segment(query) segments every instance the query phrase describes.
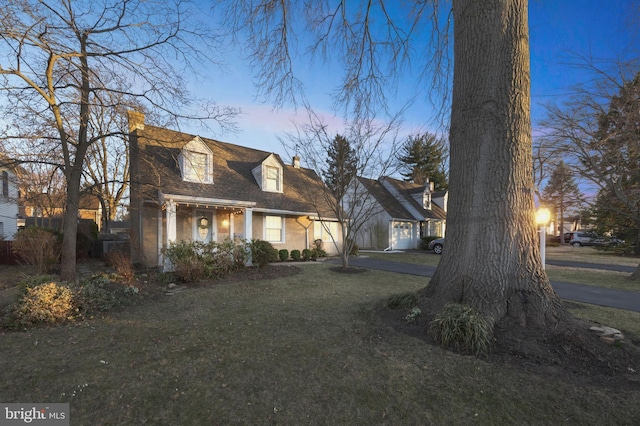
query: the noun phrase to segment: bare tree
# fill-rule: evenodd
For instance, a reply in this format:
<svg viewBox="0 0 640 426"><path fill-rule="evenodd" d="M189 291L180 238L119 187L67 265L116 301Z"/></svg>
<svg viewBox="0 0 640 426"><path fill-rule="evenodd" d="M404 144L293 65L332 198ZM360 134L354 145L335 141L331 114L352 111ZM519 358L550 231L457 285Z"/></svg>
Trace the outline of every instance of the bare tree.
<svg viewBox="0 0 640 426"><path fill-rule="evenodd" d="M108 222L114 220L119 206L128 193L129 181L129 164L128 127L127 114L123 109L126 105L118 106L114 108L101 108L94 111L91 117L91 128L96 137L96 141L88 148L85 172L86 190L97 197L101 204L102 210L102 231L108 230ZM118 105L114 101L113 105Z"/></svg>
<svg viewBox="0 0 640 426"><path fill-rule="evenodd" d="M380 212L379 204L372 202L371 196L374 186L366 184L367 180L373 180L394 173L396 165L393 154L397 147L398 121L392 118L387 124L371 119L359 120L346 123L344 134L337 135L329 130L322 117L308 109L308 122L297 127L297 132L289 134L282 142L289 151L294 151L300 154L306 166L315 171L318 176L324 177L325 184L321 194L310 190L306 195L307 200L314 206L321 222L329 218L337 218L341 228L340 237L331 234L332 239L341 259L343 267L349 267L349 256L355 244L357 234L370 219ZM366 176L366 180L358 179Z"/></svg>
<svg viewBox="0 0 640 426"><path fill-rule="evenodd" d="M613 69L602 67L589 60L585 60L582 67L592 71L594 78L592 82L575 88L572 96L560 105L548 105L547 116L542 125L546 130L546 138L552 140L558 150L578 173L599 189L599 193L607 197L616 196L616 202L608 202L607 206L636 225L638 231L635 238L640 240L640 151L638 142L640 138L640 78L637 63L616 64ZM604 206L600 203L600 209Z"/></svg>
<svg viewBox="0 0 640 426"><path fill-rule="evenodd" d="M6 101L3 111L5 120L12 123L12 140L36 139L45 142L43 151L55 152L58 157L56 163L65 176L66 190L61 276L69 280L75 278L77 221L82 177L89 148L106 135L91 133L92 111L103 108L114 108L110 94L119 93L132 104L136 101L147 105L157 111L175 116L191 103L184 87L183 73L211 62L200 46L216 49L217 40L197 24L197 16L190 14L188 2L180 0L174 2L131 0L117 0L108 4L96 3L89 0L14 0L0 8L0 19L3 24L0 30L0 74L3 80L0 86ZM214 106L202 109L201 119L216 119L223 124L235 111Z"/></svg>

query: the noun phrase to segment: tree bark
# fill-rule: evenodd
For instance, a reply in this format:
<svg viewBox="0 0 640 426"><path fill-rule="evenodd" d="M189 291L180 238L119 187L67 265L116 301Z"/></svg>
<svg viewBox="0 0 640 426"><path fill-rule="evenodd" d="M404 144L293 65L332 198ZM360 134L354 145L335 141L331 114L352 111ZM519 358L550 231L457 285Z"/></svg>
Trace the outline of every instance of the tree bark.
<svg viewBox="0 0 640 426"><path fill-rule="evenodd" d="M507 317L524 326L547 326L556 322L565 311L548 280L540 257L539 242L534 222L532 144L531 140L529 47L527 18L528 0L479 1L473 0L453 0L454 29L454 73L450 138L450 167L449 198L445 249L437 271L424 292L430 306L435 311L452 302L474 306L494 324Z"/></svg>

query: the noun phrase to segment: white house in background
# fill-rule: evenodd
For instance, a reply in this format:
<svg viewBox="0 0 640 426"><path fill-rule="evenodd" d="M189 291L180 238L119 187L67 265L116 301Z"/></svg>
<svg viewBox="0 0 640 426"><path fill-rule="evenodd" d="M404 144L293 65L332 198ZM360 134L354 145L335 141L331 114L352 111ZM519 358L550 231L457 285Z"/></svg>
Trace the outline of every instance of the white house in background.
<svg viewBox="0 0 640 426"><path fill-rule="evenodd" d="M356 242L360 248L371 249L403 250L420 248L421 237L430 236L443 237L445 230L448 193L444 191L434 192L432 182L422 185L407 182L384 176L377 180L359 178L362 185L368 189L368 202L377 205L374 209L377 213L368 219L364 225L360 228L356 236Z"/></svg>
<svg viewBox="0 0 640 426"><path fill-rule="evenodd" d="M0 181L1 185L0 192L0 239L9 240L13 240L14 236L18 230L19 205L18 204L19 192L16 179L15 167L6 164L5 159L0 157Z"/></svg>

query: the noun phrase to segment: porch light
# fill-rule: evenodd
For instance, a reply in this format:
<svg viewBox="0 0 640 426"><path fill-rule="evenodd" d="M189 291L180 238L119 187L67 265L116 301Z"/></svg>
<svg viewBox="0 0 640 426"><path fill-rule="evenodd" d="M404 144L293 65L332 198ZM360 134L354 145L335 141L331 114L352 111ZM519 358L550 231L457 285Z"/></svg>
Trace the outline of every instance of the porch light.
<svg viewBox="0 0 640 426"><path fill-rule="evenodd" d="M542 262L543 269L546 269L546 226L550 219L550 213L549 209L544 207L540 207L536 212L536 222L540 229L540 251Z"/></svg>
<svg viewBox="0 0 640 426"><path fill-rule="evenodd" d="M544 207L540 207L536 212L536 223L540 226L546 226L550 219L550 213L549 209Z"/></svg>
<svg viewBox="0 0 640 426"><path fill-rule="evenodd" d="M229 220L225 219L222 222L223 227L225 227L225 228L229 226Z"/></svg>

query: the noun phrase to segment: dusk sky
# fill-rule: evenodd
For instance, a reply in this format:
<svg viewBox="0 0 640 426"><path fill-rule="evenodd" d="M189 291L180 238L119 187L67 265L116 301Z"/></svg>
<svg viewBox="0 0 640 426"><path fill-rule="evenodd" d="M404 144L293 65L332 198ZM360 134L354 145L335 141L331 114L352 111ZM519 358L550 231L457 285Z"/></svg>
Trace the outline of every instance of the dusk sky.
<svg viewBox="0 0 640 426"><path fill-rule="evenodd" d="M560 102L572 86L583 82L590 77L582 70L569 64L578 62L577 56L591 57L600 63L615 61L617 58L640 57L640 32L631 25L632 6L635 2L624 0L531 0L529 18L532 80L532 116L535 133L536 120L542 117L544 104L550 102ZM225 141L281 154L287 162L284 150L277 136L293 130L292 121L304 122L305 113L287 108L273 111L272 105L255 99L255 89L251 78L252 72L247 62L241 60L242 53L237 52L238 58L227 57L228 71L221 75L216 72L206 85L199 82L197 96L210 98L221 104L239 107L245 114L237 119L240 132L233 134L216 134L206 133L201 129L186 129L192 132L214 137ZM319 64L310 75L302 72L297 76L305 82L308 96L317 110L322 111L326 117L334 117L330 107L330 92L335 86L334 74ZM416 102L404 122L408 132L429 130L434 114L427 100ZM336 131L340 131L341 118L336 117L329 120L336 124ZM404 89L412 90L412 83L408 82Z"/></svg>

